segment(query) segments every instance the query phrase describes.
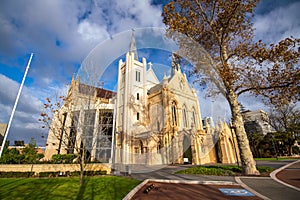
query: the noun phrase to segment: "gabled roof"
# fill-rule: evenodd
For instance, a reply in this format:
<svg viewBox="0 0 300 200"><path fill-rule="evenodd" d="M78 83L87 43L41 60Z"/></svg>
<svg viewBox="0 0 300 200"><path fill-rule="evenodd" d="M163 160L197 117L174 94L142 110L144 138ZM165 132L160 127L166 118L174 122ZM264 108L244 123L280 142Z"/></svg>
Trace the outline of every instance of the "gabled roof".
<svg viewBox="0 0 300 200"><path fill-rule="evenodd" d="M97 97L101 98L110 99L117 94L115 93L117 92L110 91L105 89L99 88L97 88Z"/></svg>
<svg viewBox="0 0 300 200"><path fill-rule="evenodd" d="M92 86L80 83L78 87L79 93L92 96L93 95L95 94L95 90L96 92L96 97L108 99L112 98L116 93L112 91L101 88L99 88Z"/></svg>
<svg viewBox="0 0 300 200"><path fill-rule="evenodd" d="M149 89L148 93L151 94L156 92L160 90L161 90L162 86L161 82L160 84L158 84Z"/></svg>
<svg viewBox="0 0 300 200"><path fill-rule="evenodd" d="M153 83L157 83L156 84L160 83L160 82L157 77L153 69L151 68L149 68L146 73L147 79L147 81L149 81Z"/></svg>

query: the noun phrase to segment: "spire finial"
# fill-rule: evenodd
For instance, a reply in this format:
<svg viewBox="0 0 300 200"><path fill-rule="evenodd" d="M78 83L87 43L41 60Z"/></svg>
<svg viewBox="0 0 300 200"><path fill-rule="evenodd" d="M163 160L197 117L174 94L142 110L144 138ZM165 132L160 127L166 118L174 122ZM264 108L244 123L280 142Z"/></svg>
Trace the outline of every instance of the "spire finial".
<svg viewBox="0 0 300 200"><path fill-rule="evenodd" d="M149 68L150 69L152 69L153 64L150 62L148 62Z"/></svg>
<svg viewBox="0 0 300 200"><path fill-rule="evenodd" d="M137 51L135 38L134 35L134 31L136 30L132 29L132 34L131 38L129 51L130 53L134 53L134 59L137 60L138 60L138 55Z"/></svg>
<svg viewBox="0 0 300 200"><path fill-rule="evenodd" d="M166 72L164 72L164 76L163 79L167 79Z"/></svg>

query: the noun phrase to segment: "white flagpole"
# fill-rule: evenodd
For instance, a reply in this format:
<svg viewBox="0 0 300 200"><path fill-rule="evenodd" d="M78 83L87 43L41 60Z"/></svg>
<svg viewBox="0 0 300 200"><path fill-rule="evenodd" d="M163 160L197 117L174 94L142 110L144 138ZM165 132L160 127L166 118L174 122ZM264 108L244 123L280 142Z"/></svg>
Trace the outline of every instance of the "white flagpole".
<svg viewBox="0 0 300 200"><path fill-rule="evenodd" d="M21 94L24 83L28 72L29 68L33 55L33 53L31 53L26 69L24 74L23 79L20 86L14 106L11 114L7 128L4 136L0 152L0 158L1 158L6 141L7 137L11 124L16 108L19 100L19 98Z"/></svg>

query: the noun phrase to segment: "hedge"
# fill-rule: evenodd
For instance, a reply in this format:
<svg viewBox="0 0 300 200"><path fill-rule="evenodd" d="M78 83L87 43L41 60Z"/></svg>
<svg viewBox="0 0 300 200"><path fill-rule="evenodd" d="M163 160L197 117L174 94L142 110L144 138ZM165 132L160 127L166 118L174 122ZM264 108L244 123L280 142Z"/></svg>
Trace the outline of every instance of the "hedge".
<svg viewBox="0 0 300 200"><path fill-rule="evenodd" d="M0 172L0 178L17 178L32 177L34 174L34 172Z"/></svg>
<svg viewBox="0 0 300 200"><path fill-rule="evenodd" d="M0 178L16 178L33 177L69 177L78 176L80 175L80 171L74 171L72 172L68 171L66 172L41 172L36 175L35 176L35 172L0 172ZM87 176L91 176L104 175L108 174L106 170L99 170L97 171L84 171L84 175Z"/></svg>

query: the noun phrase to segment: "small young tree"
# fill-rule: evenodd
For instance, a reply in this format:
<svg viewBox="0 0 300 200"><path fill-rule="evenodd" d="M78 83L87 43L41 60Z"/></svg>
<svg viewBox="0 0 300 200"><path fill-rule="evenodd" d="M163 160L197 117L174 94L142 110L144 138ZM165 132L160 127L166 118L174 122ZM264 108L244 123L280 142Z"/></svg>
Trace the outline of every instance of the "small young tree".
<svg viewBox="0 0 300 200"><path fill-rule="evenodd" d="M252 21L254 10L259 0L173 0L164 7L163 16L163 21L166 25L168 29L168 36L174 39L179 44L179 50L178 54L187 59L194 65L192 72L197 78L201 79L200 83L212 82L214 86L212 93L217 92L223 94L227 101L231 109L232 121L236 133L240 151L240 155L244 174L259 174L249 146L249 142L245 131L238 98L242 94L249 92L255 95L261 95L268 98L272 103L285 104L293 100L298 101L300 92L300 73L298 65L300 54L299 39L292 38L287 38L276 44L265 45L262 41L254 42L254 31Z"/></svg>
<svg viewBox="0 0 300 200"><path fill-rule="evenodd" d="M43 158L43 154L39 154L37 149L36 142L34 138L31 138L29 144L22 149L22 155L24 156L23 163L27 163L31 164L38 163L41 158Z"/></svg>

